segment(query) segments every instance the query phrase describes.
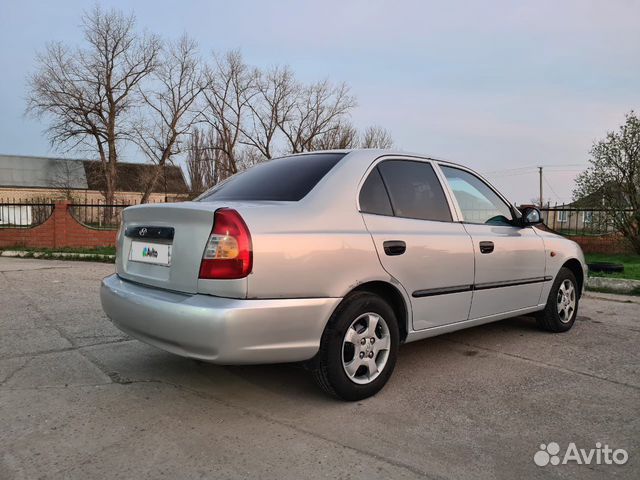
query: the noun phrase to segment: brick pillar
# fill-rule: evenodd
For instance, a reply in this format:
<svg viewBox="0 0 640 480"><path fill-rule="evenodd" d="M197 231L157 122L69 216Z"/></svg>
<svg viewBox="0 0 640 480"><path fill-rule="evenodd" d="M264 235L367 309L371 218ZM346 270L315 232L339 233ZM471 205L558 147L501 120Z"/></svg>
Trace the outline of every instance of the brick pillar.
<svg viewBox="0 0 640 480"><path fill-rule="evenodd" d="M68 210L70 203L65 200L58 202L56 202L53 214L54 230L54 248L61 248L67 246L67 225L69 213Z"/></svg>

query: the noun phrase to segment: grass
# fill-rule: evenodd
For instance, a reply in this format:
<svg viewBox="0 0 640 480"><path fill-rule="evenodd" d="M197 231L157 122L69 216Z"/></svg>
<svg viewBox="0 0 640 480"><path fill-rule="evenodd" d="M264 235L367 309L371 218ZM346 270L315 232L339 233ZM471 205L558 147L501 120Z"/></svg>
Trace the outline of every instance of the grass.
<svg viewBox="0 0 640 480"><path fill-rule="evenodd" d="M5 251L19 251L27 253L21 258L34 258L37 256L38 259L57 259L77 261L88 261L108 263L114 263L114 259L104 256L115 255L115 247L76 248L58 248L54 249L40 248L33 248L21 246L8 247L0 248L0 252ZM56 256L57 253L63 253L68 254L61 258Z"/></svg>
<svg viewBox="0 0 640 480"><path fill-rule="evenodd" d="M618 263L624 265L624 272L618 273L589 272L589 276L599 277L629 279L640 280L640 255L622 255L600 254L587 254L585 255L587 263L596 262Z"/></svg>
<svg viewBox="0 0 640 480"><path fill-rule="evenodd" d="M104 247L82 248L68 248L70 247L52 249L46 248L37 248L27 247L16 245L18 246L0 248L0 251L10 251L40 252L45 254L56 253L72 253L96 255L115 255L116 251L115 247Z"/></svg>

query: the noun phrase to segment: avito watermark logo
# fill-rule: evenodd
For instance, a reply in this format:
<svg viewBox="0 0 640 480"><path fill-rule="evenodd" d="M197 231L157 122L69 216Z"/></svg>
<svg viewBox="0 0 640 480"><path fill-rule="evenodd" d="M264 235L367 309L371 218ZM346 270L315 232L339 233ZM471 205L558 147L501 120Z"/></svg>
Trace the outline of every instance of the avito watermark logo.
<svg viewBox="0 0 640 480"><path fill-rule="evenodd" d="M543 467L549 465L564 465L573 463L581 465L600 464L610 465L614 464L619 465L624 465L628 460L628 452L623 449L613 449L605 444L604 446L599 442L595 442L595 448L586 449L584 448L578 448L574 442L570 442L562 455L559 443L551 442L547 444L540 444L539 451L536 452L533 459L536 465Z"/></svg>
<svg viewBox="0 0 640 480"><path fill-rule="evenodd" d="M142 252L142 256L145 257L149 257L156 258L158 257L158 253L156 249L152 247L144 247Z"/></svg>

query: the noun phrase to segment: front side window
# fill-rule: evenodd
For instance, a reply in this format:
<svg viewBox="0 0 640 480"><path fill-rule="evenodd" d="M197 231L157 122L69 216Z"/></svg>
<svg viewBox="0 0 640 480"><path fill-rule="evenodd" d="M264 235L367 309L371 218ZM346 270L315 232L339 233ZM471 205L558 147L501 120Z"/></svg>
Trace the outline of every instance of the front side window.
<svg viewBox="0 0 640 480"><path fill-rule="evenodd" d="M223 200L272 201L299 201L311 191L316 185L345 155L344 153L320 153L316 154L295 155L266 161L233 176L204 193L197 201L207 202Z"/></svg>
<svg viewBox="0 0 640 480"><path fill-rule="evenodd" d="M443 190L433 168L429 163L405 160L388 160L380 163L377 167L388 192L394 215L399 217L437 221L452 221L450 209Z"/></svg>
<svg viewBox="0 0 640 480"><path fill-rule="evenodd" d="M441 165L442 170L455 196L463 216L463 221L469 223L499 225L511 225L510 220L512 216L510 208L489 186L477 177L461 169Z"/></svg>

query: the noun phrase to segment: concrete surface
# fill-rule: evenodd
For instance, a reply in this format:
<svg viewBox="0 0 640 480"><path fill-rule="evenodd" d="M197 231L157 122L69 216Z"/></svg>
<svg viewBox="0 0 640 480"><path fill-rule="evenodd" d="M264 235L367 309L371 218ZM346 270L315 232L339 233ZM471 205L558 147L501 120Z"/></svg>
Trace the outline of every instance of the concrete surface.
<svg viewBox="0 0 640 480"><path fill-rule="evenodd" d="M342 478L346 479L409 478L453 479L500 478L639 478L640 400L640 300L600 294L583 299L577 324L570 333L555 335L537 331L532 318L517 318L403 346L394 376L379 396L357 403L342 403L323 396L303 369L287 366L221 367L182 359L127 338L110 324L99 307L98 281L114 269L109 264L0 258L0 479L59 479ZM598 442L629 452L627 465L565 465L537 467L532 460L541 443L558 442L563 451L570 442L589 450Z"/></svg>
<svg viewBox="0 0 640 480"><path fill-rule="evenodd" d="M587 281L587 288L596 290L599 289L606 289L614 293L626 294L634 292L640 291L640 280L599 277L589 277Z"/></svg>

